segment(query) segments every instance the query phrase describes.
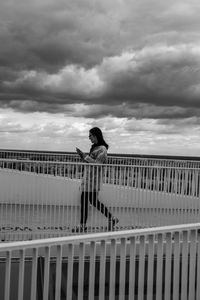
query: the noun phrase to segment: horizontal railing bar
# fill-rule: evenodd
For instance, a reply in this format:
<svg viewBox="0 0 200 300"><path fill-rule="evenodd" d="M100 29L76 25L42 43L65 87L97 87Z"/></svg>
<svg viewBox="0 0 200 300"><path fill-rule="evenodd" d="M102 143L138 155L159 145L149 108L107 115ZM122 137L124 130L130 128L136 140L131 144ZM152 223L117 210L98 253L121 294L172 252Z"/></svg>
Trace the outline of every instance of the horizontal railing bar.
<svg viewBox="0 0 200 300"><path fill-rule="evenodd" d="M72 161L67 162L59 161L42 161L32 160L4 159L0 158L0 162L4 162L21 163L40 164L63 165L78 165L89 166L87 165L94 166L101 166L102 168L102 164L96 163L75 162L70 162ZM150 165L139 165L135 164L131 165L121 164L103 164L103 167L110 167L131 168L137 167L143 169L147 168L152 169L162 169L181 170L199 170L200 172L200 167L192 167L178 166Z"/></svg>
<svg viewBox="0 0 200 300"><path fill-rule="evenodd" d="M153 161L166 161L185 162L189 162L191 163L200 162L199 157L196 157L196 161L192 156L190 160L189 157L188 157L181 159L180 160L180 156L177 158L173 156L165 156L160 158L159 155L156 158L154 154L153 157L147 155L131 154L124 154L118 153L120 154L109 153L107 158L116 159L124 159L135 160L133 159L144 161L150 160ZM71 157L69 156L79 157L76 152L52 151L31 150L24 150L18 149L20 150L14 149L15 150L9 149L0 149L0 153L4 153L13 154L11 153L20 154L39 155L43 156L45 155L52 156Z"/></svg>
<svg viewBox="0 0 200 300"><path fill-rule="evenodd" d="M59 245L68 244L78 244L82 242L86 243L93 241L95 242L103 240L107 240L125 238L129 238L135 236L140 236L153 235L160 234L168 232L175 232L182 231L195 230L200 229L200 223L194 223L192 224L186 224L167 226L148 228L127 230L111 232L95 233L80 235L71 236L63 237L49 238L30 241L26 241L8 242L0 244L0 251L10 251L24 249L22 250L29 249L38 248L47 246L50 247L59 244Z"/></svg>

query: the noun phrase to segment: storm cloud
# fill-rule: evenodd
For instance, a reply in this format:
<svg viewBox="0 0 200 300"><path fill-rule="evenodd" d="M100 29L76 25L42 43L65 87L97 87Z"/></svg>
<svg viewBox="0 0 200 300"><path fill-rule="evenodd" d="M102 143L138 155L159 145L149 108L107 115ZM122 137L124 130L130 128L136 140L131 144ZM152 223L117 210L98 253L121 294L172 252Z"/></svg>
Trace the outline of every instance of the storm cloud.
<svg viewBox="0 0 200 300"><path fill-rule="evenodd" d="M93 124L94 118L97 123L106 118L123 122L123 127L126 132L122 132L122 136L130 133L133 123L135 130L139 128L145 132L147 128L158 134L165 134L169 133L180 134L181 124L191 124L195 127L200 114L200 23L199 19L200 5L197 0L186 1L170 0L166 2L155 0L144 1L120 0L87 0L59 1L47 0L25 1L3 0L0 5L0 107L2 111L13 111L24 114L42 113L52 115L63 114L77 119L82 118L87 120L88 126ZM134 124L137 119L138 125Z"/></svg>

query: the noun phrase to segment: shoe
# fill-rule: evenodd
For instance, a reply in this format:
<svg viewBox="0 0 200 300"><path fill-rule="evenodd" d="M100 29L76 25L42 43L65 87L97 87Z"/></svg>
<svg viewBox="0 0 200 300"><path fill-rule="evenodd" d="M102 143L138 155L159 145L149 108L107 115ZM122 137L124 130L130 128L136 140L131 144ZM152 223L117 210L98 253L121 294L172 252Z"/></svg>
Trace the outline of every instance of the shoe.
<svg viewBox="0 0 200 300"><path fill-rule="evenodd" d="M87 232L87 226L85 225L81 225L80 228L80 232Z"/></svg>
<svg viewBox="0 0 200 300"><path fill-rule="evenodd" d="M118 222L119 224L119 219L115 217L112 219L113 226L115 226Z"/></svg>
<svg viewBox="0 0 200 300"><path fill-rule="evenodd" d="M109 231L112 231L117 223L119 222L119 219L115 217L111 217L113 218L109 219L108 223L108 227Z"/></svg>

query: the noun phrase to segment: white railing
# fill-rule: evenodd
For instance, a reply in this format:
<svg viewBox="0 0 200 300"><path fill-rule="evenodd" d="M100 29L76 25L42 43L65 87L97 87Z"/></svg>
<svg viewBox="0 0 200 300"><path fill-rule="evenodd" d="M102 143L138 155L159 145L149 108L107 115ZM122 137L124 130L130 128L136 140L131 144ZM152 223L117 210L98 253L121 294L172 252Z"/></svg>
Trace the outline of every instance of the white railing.
<svg viewBox="0 0 200 300"><path fill-rule="evenodd" d="M17 150L4 150L0 149L0 159L4 159L8 160L12 159L17 160L24 160L43 161L55 161L53 162L59 161L66 162L64 161L71 162L76 162L80 161L80 156L76 154L78 153L68 152L54 152L46 151L48 152L42 151L25 151Z"/></svg>
<svg viewBox="0 0 200 300"><path fill-rule="evenodd" d="M103 183L99 193L99 200L107 206L112 215L118 218L119 222L114 229L139 228L198 222L200 218L200 203L199 199L200 185L200 169L153 166L113 165L97 165L77 163L23 161L5 160L0 160L0 240L14 240L40 238L73 234L76 227L80 222L80 215L81 179L87 171L91 188L94 189L100 178ZM109 231L108 220L92 206L90 205L86 232Z"/></svg>
<svg viewBox="0 0 200 300"><path fill-rule="evenodd" d="M200 168L200 160L190 159L178 159L167 157L169 158L154 158L149 156L141 157L134 155L108 154L108 164L134 165L155 166L177 167ZM26 150L28 151L16 150L0 149L0 159L30 160L39 161L51 161L74 162L80 162L80 157L74 152L64 152L38 151Z"/></svg>
<svg viewBox="0 0 200 300"><path fill-rule="evenodd" d="M1 275L0 294L2 300L41 299L70 300L79 299L100 300L107 299L111 300L119 299L140 300L138 299L157 300L167 299L196 300L200 299L200 223L194 224L170 226L165 227L107 233L91 234L78 236L21 242L4 243L0 244L0 261Z"/></svg>
<svg viewBox="0 0 200 300"><path fill-rule="evenodd" d="M86 168L91 176L101 178L102 182L106 184L112 184L127 187L132 187L141 189L145 189L153 191L161 191L163 192L180 194L184 195L199 196L200 184L200 168L176 167L154 166L126 165L109 164L105 165L91 164L76 162L56 162L46 161L44 162L40 161L16 160L0 159L0 169L33 173L37 174L50 175L69 178L74 180L81 179ZM92 189L96 187L93 185ZM90 178L91 182L92 178Z"/></svg>

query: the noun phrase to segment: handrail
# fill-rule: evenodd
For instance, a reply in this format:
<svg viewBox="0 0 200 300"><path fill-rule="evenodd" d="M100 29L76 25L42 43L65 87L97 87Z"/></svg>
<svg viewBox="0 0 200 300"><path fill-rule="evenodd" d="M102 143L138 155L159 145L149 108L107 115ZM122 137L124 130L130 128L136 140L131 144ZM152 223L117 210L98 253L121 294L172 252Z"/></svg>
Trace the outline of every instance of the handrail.
<svg viewBox="0 0 200 300"><path fill-rule="evenodd" d="M88 165L92 166L111 167L130 168L135 167L139 167L143 169L147 168L166 169L178 170L176 169L185 170L199 170L200 172L200 167L198 167L176 166L148 165L144 165L132 164L134 165L126 164L119 164L115 163L109 164L108 163L101 165L103 164L97 163L91 163L76 161L78 162L64 161L55 161L43 160L45 161L30 160L6 159L0 158L0 162L21 163L41 164L60 165L71 165L88 166Z"/></svg>
<svg viewBox="0 0 200 300"><path fill-rule="evenodd" d="M143 299L147 297L151 299L187 299L192 300L199 299L200 293L200 253L199 249L200 235L200 223L194 224L170 226L137 230L133 230L111 233L88 234L90 235L48 239L25 242L15 242L0 244L1 268L1 279L0 292L4 300L38 299L61 299L61 295L66 299L85 299L87 294L87 299L106 299Z"/></svg>
<svg viewBox="0 0 200 300"><path fill-rule="evenodd" d="M146 161L151 160L149 161L167 162L186 163L200 163L200 158L197 157L196 160L192 157L190 160L189 157L181 159L179 157L177 158L173 156L155 157L155 155L151 156L144 156L140 157L140 155L136 154L115 154L109 153L108 155L108 159L111 160L127 160L132 161L130 160ZM13 149L15 150L9 149L0 149L0 154L2 153L15 154L19 154L21 153L22 155L27 154L31 156L35 155L40 156L38 155L44 156L59 157L66 157L64 158L70 157L70 158L75 156L76 160L80 158L79 157L76 152L52 151L31 150L19 150Z"/></svg>
<svg viewBox="0 0 200 300"><path fill-rule="evenodd" d="M128 239L131 237L152 235L163 234L167 232L173 233L181 231L198 230L200 229L200 223L193 223L189 224L184 224L167 226L139 229L125 230L112 232L90 233L91 234L78 235L63 237L48 238L29 241L24 241L8 242L0 243L0 252L4 251L17 250L23 249L23 250L41 247L49 247L57 245L72 244L88 243L92 241L94 242L98 242L102 240L106 241L110 240L123 238Z"/></svg>

